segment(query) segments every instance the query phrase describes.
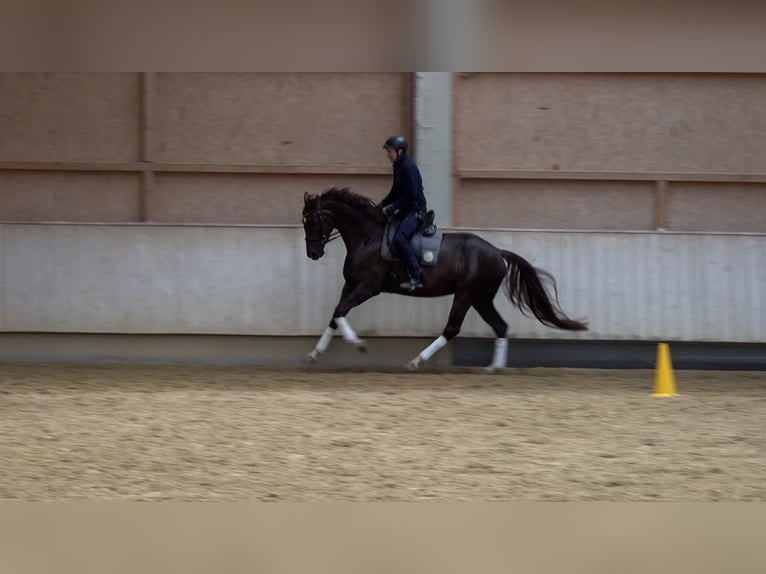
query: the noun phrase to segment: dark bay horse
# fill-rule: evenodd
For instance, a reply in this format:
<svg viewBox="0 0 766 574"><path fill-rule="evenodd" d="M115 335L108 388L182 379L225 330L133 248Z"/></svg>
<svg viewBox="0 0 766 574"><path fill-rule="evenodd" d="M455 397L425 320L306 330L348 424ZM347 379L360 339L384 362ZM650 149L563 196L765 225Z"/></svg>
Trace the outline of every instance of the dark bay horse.
<svg viewBox="0 0 766 574"><path fill-rule="evenodd" d="M326 350L338 327L346 341L365 351L366 347L345 319L349 311L382 292L398 293L418 297L434 297L455 294L447 324L440 337L406 365L415 370L458 334L468 310L473 307L492 328L496 336L493 361L487 369L494 371L504 368L507 362L507 324L496 310L493 301L502 284L511 302L523 313L528 312L544 325L564 330L577 331L588 330L585 323L568 318L557 304L555 279L548 273L535 268L522 257L509 251L499 249L476 235L469 233L445 233L436 266L423 267L423 287L412 292L399 289L399 283L407 278L404 266L385 261L380 255L386 218L370 199L345 189L333 188L318 195L304 194L303 217L307 254L312 260L319 260L336 229L345 244L347 253L343 269L344 284L339 302L326 329L315 347L307 356L312 363ZM552 288L554 296L549 295L546 283Z"/></svg>

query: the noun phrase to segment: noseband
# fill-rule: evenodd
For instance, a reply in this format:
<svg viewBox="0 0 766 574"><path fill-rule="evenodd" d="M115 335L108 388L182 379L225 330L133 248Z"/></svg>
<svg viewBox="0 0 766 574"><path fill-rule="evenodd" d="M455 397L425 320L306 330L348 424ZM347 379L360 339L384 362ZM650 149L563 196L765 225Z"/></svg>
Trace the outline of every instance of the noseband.
<svg viewBox="0 0 766 574"><path fill-rule="evenodd" d="M307 222L318 224L322 234L319 236L310 237L306 232L305 242L320 242L323 246L341 236L339 232L333 233L333 226L329 224L329 231L325 234L324 232L326 220L323 214L324 210L318 207L303 217L304 228Z"/></svg>

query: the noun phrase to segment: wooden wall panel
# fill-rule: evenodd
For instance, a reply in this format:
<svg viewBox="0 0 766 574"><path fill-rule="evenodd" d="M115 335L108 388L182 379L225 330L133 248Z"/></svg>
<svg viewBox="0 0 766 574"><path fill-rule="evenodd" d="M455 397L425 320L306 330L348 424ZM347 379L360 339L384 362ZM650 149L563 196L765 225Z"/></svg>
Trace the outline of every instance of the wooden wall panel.
<svg viewBox="0 0 766 574"><path fill-rule="evenodd" d="M347 176L321 176L226 174L158 174L155 187L147 199L147 212L149 221L172 222L282 224L300 225L304 192L317 193L334 186L348 187L375 200L382 199L388 191L390 184L390 177L357 175Z"/></svg>
<svg viewBox="0 0 766 574"><path fill-rule="evenodd" d="M406 74L350 73L165 73L157 75L155 150L154 161L262 164L381 165L381 145L389 134L408 130L405 120L409 113L400 94L408 88Z"/></svg>
<svg viewBox="0 0 766 574"><path fill-rule="evenodd" d="M674 183L669 185L667 195L668 206L667 210L668 228L681 231L705 231L724 232L733 231L766 232L766 184L696 183Z"/></svg>
<svg viewBox="0 0 766 574"><path fill-rule="evenodd" d="M766 99L766 75L665 74L497 74L470 74L456 83L458 169L498 169L565 170L766 173Z"/></svg>
<svg viewBox="0 0 766 574"><path fill-rule="evenodd" d="M41 172L0 171L0 221L132 222L137 221L139 214L139 191L140 175L135 173Z"/></svg>
<svg viewBox="0 0 766 574"><path fill-rule="evenodd" d="M139 129L138 118L140 102L139 77L134 73L0 73L0 161L130 161L138 159L139 145Z"/></svg>
<svg viewBox="0 0 766 574"><path fill-rule="evenodd" d="M463 227L486 228L542 229L649 230L653 228L654 185L649 182L631 182L513 181L473 180L464 182L454 204L456 225Z"/></svg>

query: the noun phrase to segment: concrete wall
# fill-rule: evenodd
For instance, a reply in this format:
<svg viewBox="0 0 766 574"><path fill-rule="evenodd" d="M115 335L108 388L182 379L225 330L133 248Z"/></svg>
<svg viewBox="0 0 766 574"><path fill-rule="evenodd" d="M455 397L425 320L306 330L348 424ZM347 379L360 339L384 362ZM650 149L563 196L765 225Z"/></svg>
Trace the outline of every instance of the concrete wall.
<svg viewBox="0 0 766 574"><path fill-rule="evenodd" d="M0 332L259 335L266 336L318 336L328 321L339 296L344 248L341 243L330 243L326 257L315 263L306 258L302 228L290 226L39 225L3 224L0 228ZM629 233L613 232L487 231L479 233L498 246L511 249L551 272L558 281L560 303L571 316L588 318L592 330L582 334L568 334L545 327L513 310L503 296L498 297L499 309L509 321L512 338L587 340L671 340L758 343L766 338L766 235L738 234ZM350 313L351 322L363 336L436 337L446 322L451 299L419 300L384 294ZM471 311L462 332L463 336L492 337L491 330Z"/></svg>
<svg viewBox="0 0 766 574"><path fill-rule="evenodd" d="M414 156L422 175L429 208L435 211L437 226L452 226L452 180L453 176L452 155L452 111L453 96L452 91L453 78L450 72L420 72L415 74L414 87Z"/></svg>

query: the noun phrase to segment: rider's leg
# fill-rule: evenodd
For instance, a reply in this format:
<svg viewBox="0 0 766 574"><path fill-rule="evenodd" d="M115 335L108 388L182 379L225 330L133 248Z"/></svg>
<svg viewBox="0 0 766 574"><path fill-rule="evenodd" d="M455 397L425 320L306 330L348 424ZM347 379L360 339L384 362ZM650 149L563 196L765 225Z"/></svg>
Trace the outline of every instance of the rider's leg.
<svg viewBox="0 0 766 574"><path fill-rule="evenodd" d="M417 230L419 223L417 213L411 212L404 216L394 238L394 244L400 257L404 262L407 268L410 280L399 287L411 289L421 285L421 269L417 257L412 248L410 242L412 237Z"/></svg>

